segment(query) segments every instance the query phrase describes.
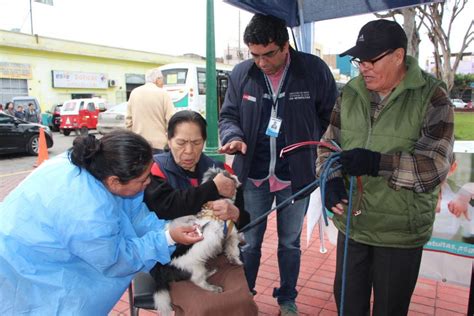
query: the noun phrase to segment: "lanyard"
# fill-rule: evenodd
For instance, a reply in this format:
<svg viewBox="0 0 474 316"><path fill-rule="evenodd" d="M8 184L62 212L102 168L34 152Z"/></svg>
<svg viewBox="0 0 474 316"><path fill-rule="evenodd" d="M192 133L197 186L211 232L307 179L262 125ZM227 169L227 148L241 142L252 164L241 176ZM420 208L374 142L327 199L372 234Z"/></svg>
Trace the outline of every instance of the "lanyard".
<svg viewBox="0 0 474 316"><path fill-rule="evenodd" d="M265 82L268 90L272 97L272 106L271 117L277 117L278 104L278 100L286 75L287 71L289 67L289 63L287 62L285 66L284 71L280 80L277 91L275 92L271 83L270 80L266 74L264 74Z"/></svg>

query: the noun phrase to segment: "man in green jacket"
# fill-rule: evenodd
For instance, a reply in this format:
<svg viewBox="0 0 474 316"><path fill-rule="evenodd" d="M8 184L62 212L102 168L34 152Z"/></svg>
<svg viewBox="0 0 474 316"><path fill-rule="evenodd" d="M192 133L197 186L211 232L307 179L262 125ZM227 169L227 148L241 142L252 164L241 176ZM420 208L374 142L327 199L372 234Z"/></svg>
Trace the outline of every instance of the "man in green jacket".
<svg viewBox="0 0 474 316"><path fill-rule="evenodd" d="M360 74L345 86L333 110L329 127L323 137L324 141L336 141L342 149L340 160L342 171L334 174L327 183L325 200L327 208L335 214L333 221L338 230L337 262L334 289L337 306L341 308L342 267L345 233L349 233L344 311L344 315L369 315L371 290L374 291L373 315L406 315L417 279L421 260L423 246L431 236L440 184L445 178L449 169L454 140L453 131L453 109L443 83L420 69L416 59L406 55L407 38L402 28L395 21L377 20L368 23L361 28L355 46L340 55L353 55L351 62L359 68ZM362 187L354 192L350 226L346 228L348 192L348 176L361 176ZM321 147L318 151L317 170L330 154L329 150Z"/></svg>

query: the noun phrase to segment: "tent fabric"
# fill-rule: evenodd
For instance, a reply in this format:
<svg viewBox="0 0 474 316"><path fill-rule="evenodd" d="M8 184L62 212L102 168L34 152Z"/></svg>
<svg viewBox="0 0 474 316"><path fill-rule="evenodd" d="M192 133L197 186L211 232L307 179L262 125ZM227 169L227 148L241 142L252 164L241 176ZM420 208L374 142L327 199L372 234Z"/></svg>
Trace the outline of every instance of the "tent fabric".
<svg viewBox="0 0 474 316"><path fill-rule="evenodd" d="M307 0L303 1L303 13L304 23L308 23L318 21L350 16L393 9L426 4L436 2L442 2L442 0L348 0ZM298 1L294 0L224 0L224 1L241 9L255 13L270 14L285 20L290 28L300 25L300 20L298 17Z"/></svg>
<svg viewBox="0 0 474 316"><path fill-rule="evenodd" d="M143 203L143 193L127 198L111 194L104 185L85 170L81 171L69 161L65 154L46 162L31 174L0 203L0 315L106 315L120 298L135 274L140 271L147 271L159 261L164 264L170 261L170 253L176 248L168 246L164 231L166 222L158 219Z"/></svg>

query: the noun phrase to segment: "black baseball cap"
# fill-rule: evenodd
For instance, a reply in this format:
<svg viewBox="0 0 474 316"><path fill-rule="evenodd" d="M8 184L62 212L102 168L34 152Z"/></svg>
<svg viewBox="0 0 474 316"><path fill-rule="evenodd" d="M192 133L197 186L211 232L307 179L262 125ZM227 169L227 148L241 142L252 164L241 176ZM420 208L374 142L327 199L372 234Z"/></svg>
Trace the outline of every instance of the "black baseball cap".
<svg viewBox="0 0 474 316"><path fill-rule="evenodd" d="M404 48L406 53L407 43L407 37L402 27L396 22L382 19L369 22L362 27L359 33L355 46L340 54L341 57L348 55L355 57L361 60L369 60L374 58L386 51L391 49Z"/></svg>

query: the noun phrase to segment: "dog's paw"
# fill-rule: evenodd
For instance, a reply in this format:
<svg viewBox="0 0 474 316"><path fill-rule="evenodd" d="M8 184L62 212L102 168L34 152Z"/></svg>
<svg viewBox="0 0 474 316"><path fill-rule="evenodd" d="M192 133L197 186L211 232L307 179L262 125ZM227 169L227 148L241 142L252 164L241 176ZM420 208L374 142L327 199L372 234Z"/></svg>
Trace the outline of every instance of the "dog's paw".
<svg viewBox="0 0 474 316"><path fill-rule="evenodd" d="M208 271L207 274L207 278L208 278L213 275L217 272L217 268L215 268L213 269Z"/></svg>
<svg viewBox="0 0 474 316"><path fill-rule="evenodd" d="M242 266L243 264L243 262L239 259L241 258L235 257L228 257L228 259L229 263L233 265Z"/></svg>
<svg viewBox="0 0 474 316"><path fill-rule="evenodd" d="M219 286L213 285L210 286L210 291L214 292L215 293L221 293L223 292L223 288Z"/></svg>

